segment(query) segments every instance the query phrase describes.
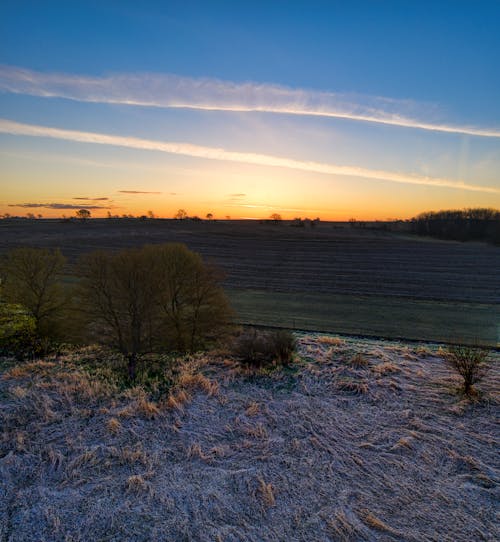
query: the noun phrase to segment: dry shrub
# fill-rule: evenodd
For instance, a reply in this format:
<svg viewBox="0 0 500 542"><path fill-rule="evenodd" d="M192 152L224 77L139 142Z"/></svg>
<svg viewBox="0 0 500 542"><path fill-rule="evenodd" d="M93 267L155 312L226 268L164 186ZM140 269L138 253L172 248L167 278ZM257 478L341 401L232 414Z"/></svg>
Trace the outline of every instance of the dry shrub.
<svg viewBox="0 0 500 542"><path fill-rule="evenodd" d="M473 395L473 385L477 383L484 378L489 368L488 358L489 354L488 350L479 348L464 346L453 346L445 350L440 352L445 362L463 378L463 392L467 395Z"/></svg>
<svg viewBox="0 0 500 542"><path fill-rule="evenodd" d="M243 333L235 340L233 350L235 355L239 358L241 362L251 367L260 367L276 363L283 365L288 365L292 362L294 353L297 346L295 337L292 333L284 330L272 331L265 332L252 329Z"/></svg>

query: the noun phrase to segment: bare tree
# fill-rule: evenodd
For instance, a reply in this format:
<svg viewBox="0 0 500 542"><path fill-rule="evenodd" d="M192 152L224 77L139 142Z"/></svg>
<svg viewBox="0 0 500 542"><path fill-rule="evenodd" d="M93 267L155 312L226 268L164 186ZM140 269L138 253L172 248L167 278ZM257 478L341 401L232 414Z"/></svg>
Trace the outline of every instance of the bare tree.
<svg viewBox="0 0 500 542"><path fill-rule="evenodd" d="M77 211L76 212L76 216L83 221L91 217L91 213L89 210L85 209L81 209Z"/></svg>
<svg viewBox="0 0 500 542"><path fill-rule="evenodd" d="M185 209L179 209L174 217L175 219L179 220L183 220L189 217Z"/></svg>
<svg viewBox="0 0 500 542"><path fill-rule="evenodd" d="M182 351L198 348L227 325L231 314L229 305L218 283L216 273L204 264L201 257L188 250L184 245L168 244L125 250L115 254L96 252L82 258L80 268L83 277L80 297L88 327L97 341L116 347L127 359L129 376L134 381L138 358L141 354L165 347Z"/></svg>
<svg viewBox="0 0 500 542"><path fill-rule="evenodd" d="M59 250L54 250L30 248L18 248L10 251L3 260L2 271L5 281L4 296L8 302L20 304L28 309L35 319L37 332L42 335L50 336L54 334L54 327L60 317L60 312L66 301L60 279L66 260Z"/></svg>

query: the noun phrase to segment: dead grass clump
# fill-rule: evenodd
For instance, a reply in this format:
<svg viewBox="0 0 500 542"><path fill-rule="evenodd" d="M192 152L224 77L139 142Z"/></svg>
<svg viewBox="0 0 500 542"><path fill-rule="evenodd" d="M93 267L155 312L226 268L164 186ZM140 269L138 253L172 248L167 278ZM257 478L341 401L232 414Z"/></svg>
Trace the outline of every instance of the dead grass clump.
<svg viewBox="0 0 500 542"><path fill-rule="evenodd" d="M367 358L361 353L356 353L349 361L350 365L357 368L366 368L369 364L369 362Z"/></svg>
<svg viewBox="0 0 500 542"><path fill-rule="evenodd" d="M441 355L445 362L462 377L463 381L462 391L469 396L474 394L474 385L484 378L489 368L488 360L489 356L488 350L464 346L453 346L444 351L441 351Z"/></svg>
<svg viewBox="0 0 500 542"><path fill-rule="evenodd" d="M326 521L330 532L334 535L334 540L345 542L350 542L358 538L361 539L359 531L349 520L344 511L341 510L334 513L333 517Z"/></svg>
<svg viewBox="0 0 500 542"><path fill-rule="evenodd" d="M169 409L183 410L184 404L188 402L191 397L186 391L181 389L176 392L172 392L167 398L164 402L165 407Z"/></svg>
<svg viewBox="0 0 500 542"><path fill-rule="evenodd" d="M111 418L107 421L106 426L107 429L111 434L116 435L120 432L122 426L119 420L113 417L114 418Z"/></svg>
<svg viewBox="0 0 500 542"><path fill-rule="evenodd" d="M345 344L345 342L341 339L337 337L327 336L321 336L317 338L317 342L324 345L333 346L341 346Z"/></svg>
<svg viewBox="0 0 500 542"><path fill-rule="evenodd" d="M368 392L369 388L365 381L348 377L342 377L338 378L335 384L337 389L341 391L356 395L360 394L364 394Z"/></svg>
<svg viewBox="0 0 500 542"><path fill-rule="evenodd" d="M367 510L361 510L360 517L365 524L374 529L382 532L386 532L395 535L399 534L395 530L374 515L374 514Z"/></svg>
<svg viewBox="0 0 500 542"><path fill-rule="evenodd" d="M258 402L252 401L248 406L245 411L246 416L255 416L259 414L260 412L260 406Z"/></svg>
<svg viewBox="0 0 500 542"><path fill-rule="evenodd" d="M388 374L392 374L400 372L400 368L398 367L394 364L390 362L383 362L373 367L373 372L380 376L383 376Z"/></svg>
<svg viewBox="0 0 500 542"><path fill-rule="evenodd" d="M140 493L146 491L148 487L147 483L141 475L132 475L128 477L126 486L127 492L136 493Z"/></svg>
<svg viewBox="0 0 500 542"><path fill-rule="evenodd" d="M276 502L274 492L274 488L271 483L266 483L262 477L259 477L258 481L259 485L258 490L261 496L264 506L268 508L275 506Z"/></svg>
<svg viewBox="0 0 500 542"><path fill-rule="evenodd" d="M216 381L212 381L204 375L200 373L192 374L185 374L181 374L178 380L178 386L187 390L198 389L196 388L203 390L207 395L211 396L216 394L219 389L219 385Z"/></svg>
<svg viewBox="0 0 500 542"><path fill-rule="evenodd" d="M13 366L13 367L5 371L2 375L2 379L6 380L9 379L17 379L36 374L46 374L48 370L53 369L56 365L56 363L39 360L33 362L25 363Z"/></svg>

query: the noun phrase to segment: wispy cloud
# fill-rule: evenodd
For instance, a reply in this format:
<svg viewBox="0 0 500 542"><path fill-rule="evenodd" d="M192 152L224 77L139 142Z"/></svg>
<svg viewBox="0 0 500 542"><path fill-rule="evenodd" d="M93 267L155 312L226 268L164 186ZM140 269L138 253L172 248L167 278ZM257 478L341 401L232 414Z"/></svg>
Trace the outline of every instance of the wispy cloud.
<svg viewBox="0 0 500 542"><path fill-rule="evenodd" d="M83 205L79 205L67 203L19 203L15 204L9 204L8 207L33 208L44 208L49 209L68 210L72 210L81 209ZM109 209L112 207L108 206L95 205L84 205L85 209L95 210L100 209Z"/></svg>
<svg viewBox="0 0 500 542"><path fill-rule="evenodd" d="M168 74L114 74L103 77L95 77L66 74L39 72L11 66L0 65L0 91L46 97L60 97L79 101L170 108L178 108L234 112L259 112L344 119L441 132L496 138L500 137L500 129L454 125L450 123L422 120L421 106L410 100L396 100L388 98L352 95L293 88L263 83L238 83L208 78L191 78Z"/></svg>
<svg viewBox="0 0 500 542"><path fill-rule="evenodd" d="M107 197L74 197L71 199L75 200L90 201L106 201L110 199Z"/></svg>
<svg viewBox="0 0 500 542"><path fill-rule="evenodd" d="M205 159L234 162L273 167L278 167L324 174L346 176L406 184L410 184L491 193L500 193L500 189L492 187L473 185L457 180L363 168L354 166L347 166L310 161L299 160L258 153L229 151L224 149L176 142L166 142L137 138L70 130L19 123L0 118L0 133L28 136L45 137L80 142L117 146L136 149L156 151Z"/></svg>
<svg viewBox="0 0 500 542"><path fill-rule="evenodd" d="M143 194L161 194L161 192L147 191L129 190L120 190L117 192L121 193L130 194L134 194L138 195Z"/></svg>

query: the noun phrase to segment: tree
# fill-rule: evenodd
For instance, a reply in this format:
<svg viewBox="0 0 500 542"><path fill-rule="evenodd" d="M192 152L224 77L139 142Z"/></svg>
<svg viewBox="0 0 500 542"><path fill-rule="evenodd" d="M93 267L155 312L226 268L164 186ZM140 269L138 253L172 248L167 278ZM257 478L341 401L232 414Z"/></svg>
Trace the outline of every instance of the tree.
<svg viewBox="0 0 500 542"><path fill-rule="evenodd" d="M76 212L76 216L83 221L91 217L91 213L89 210L85 209L81 209L77 211Z"/></svg>
<svg viewBox="0 0 500 542"><path fill-rule="evenodd" d="M153 219L156 218L154 212L150 210L148 211L147 212L147 216L149 219Z"/></svg>
<svg viewBox="0 0 500 542"><path fill-rule="evenodd" d="M166 244L125 250L115 254L96 252L82 258L80 268L82 279L80 297L88 328L98 342L106 343L119 350L128 359L128 371L131 381L135 379L138 359L141 354L163 348L182 351L193 350L203 345L227 325L230 315L229 305L217 281L218 277L212 269L204 264L200 256L188 250L184 245Z"/></svg>
<svg viewBox="0 0 500 542"><path fill-rule="evenodd" d="M272 215L271 213L270 219L276 223L280 222L282 219L281 215L278 213L273 213Z"/></svg>
<svg viewBox="0 0 500 542"><path fill-rule="evenodd" d="M174 217L175 219L179 220L183 220L187 218L188 218L188 216L187 212L183 209L179 209Z"/></svg>
<svg viewBox="0 0 500 542"><path fill-rule="evenodd" d="M60 311L65 304L65 297L59 280L66 260L59 250L54 250L30 248L17 248L7 253L2 266L2 274L5 280L4 295L7 302L21 305L28 309L36 321L36 330L39 335L46 336L53 336L56 332L57 325L60 318Z"/></svg>
<svg viewBox="0 0 500 542"><path fill-rule="evenodd" d="M211 214L210 212L206 214L206 219L210 221L211 220L213 220L214 216L212 212Z"/></svg>

